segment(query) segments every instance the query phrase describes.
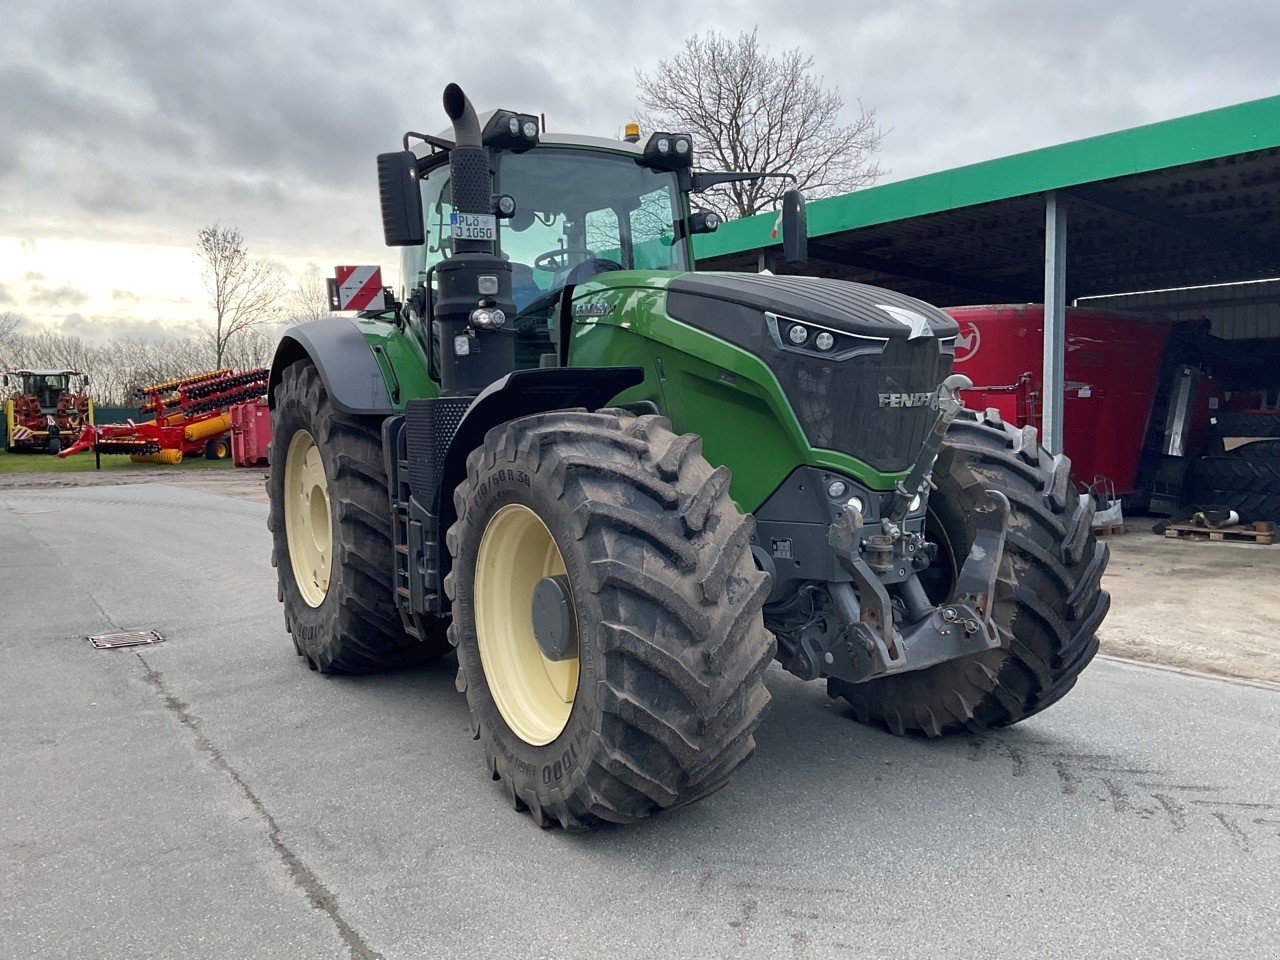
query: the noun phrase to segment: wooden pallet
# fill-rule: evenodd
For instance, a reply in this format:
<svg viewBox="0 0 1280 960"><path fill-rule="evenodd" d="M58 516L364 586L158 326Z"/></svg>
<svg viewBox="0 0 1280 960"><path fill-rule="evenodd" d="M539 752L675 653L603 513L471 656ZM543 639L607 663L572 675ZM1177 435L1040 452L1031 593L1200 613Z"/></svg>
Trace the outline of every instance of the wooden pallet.
<svg viewBox="0 0 1280 960"><path fill-rule="evenodd" d="M1126 526L1122 523L1117 524L1109 524L1093 527L1093 531L1097 536L1104 537L1117 536L1126 533Z"/></svg>
<svg viewBox="0 0 1280 960"><path fill-rule="evenodd" d="M1276 531L1274 522L1258 521L1250 525L1237 525L1219 528L1213 528L1189 524L1172 524L1166 528L1164 535L1168 538L1192 541L1239 542L1269 545L1276 543Z"/></svg>

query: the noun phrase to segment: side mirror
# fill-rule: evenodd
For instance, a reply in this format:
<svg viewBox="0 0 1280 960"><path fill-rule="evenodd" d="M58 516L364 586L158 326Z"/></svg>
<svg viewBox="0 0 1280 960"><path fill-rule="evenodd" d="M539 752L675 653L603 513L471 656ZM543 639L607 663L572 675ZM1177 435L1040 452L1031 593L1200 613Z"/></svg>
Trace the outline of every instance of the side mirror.
<svg viewBox="0 0 1280 960"><path fill-rule="evenodd" d="M417 159L411 150L377 155L378 180L385 242L388 246L420 246L426 238L421 194L417 173Z"/></svg>
<svg viewBox="0 0 1280 960"><path fill-rule="evenodd" d="M689 234L694 235L715 233L721 221L720 215L712 211L701 211L692 213L689 218Z"/></svg>
<svg viewBox="0 0 1280 960"><path fill-rule="evenodd" d="M807 216L804 196L798 189L792 188L784 192L782 199L783 253L787 263L798 266L803 265L808 261L807 244Z"/></svg>
<svg viewBox="0 0 1280 960"><path fill-rule="evenodd" d="M82 380L81 389L88 387L90 384L90 379L87 374L82 376Z"/></svg>

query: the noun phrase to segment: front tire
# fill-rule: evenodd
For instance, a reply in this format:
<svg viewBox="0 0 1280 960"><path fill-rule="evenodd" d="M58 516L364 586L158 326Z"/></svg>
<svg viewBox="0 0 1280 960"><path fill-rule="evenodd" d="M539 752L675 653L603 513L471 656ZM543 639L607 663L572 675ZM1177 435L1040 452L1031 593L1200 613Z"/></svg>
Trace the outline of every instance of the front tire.
<svg viewBox="0 0 1280 960"><path fill-rule="evenodd" d="M312 362L303 359L283 369L271 414L272 452L268 485L269 503L268 526L273 538L272 563L277 569L279 595L296 651L314 669L324 673L361 673L435 659L450 650L442 623L418 640L407 634L393 599L394 578L390 507L378 419L343 414L334 408Z"/></svg>
<svg viewBox="0 0 1280 960"><path fill-rule="evenodd" d="M630 823L705 796L722 786L754 750L753 732L769 699L762 677L776 646L761 617L769 580L753 564L748 546L754 521L738 512L728 494L729 471L706 464L694 435L676 436L664 418L613 411L561 411L530 416L496 427L468 460L467 478L454 493L458 519L446 537L455 564L445 583L455 614L450 634L459 655L458 687L467 697L473 735L484 744L489 771L518 810L528 809L538 825L583 828L603 822ZM553 661L540 654L527 620L535 582L562 574L567 580L577 657Z"/></svg>
<svg viewBox="0 0 1280 960"><path fill-rule="evenodd" d="M1070 484L1068 458L1052 455L1039 445L1035 428L1006 425L994 408L982 414L965 410L953 424L934 469L927 530L941 546L933 567L953 575L969 552L973 537L970 519L986 488L1004 493L1011 505L1009 528L994 596L993 617L1002 640L1002 646L928 668L857 684L830 679L828 693L849 701L859 721L881 725L896 734L920 732L932 737L964 729L974 732L1011 725L1042 711L1066 694L1099 649L1096 631L1109 609L1110 597L1099 585L1109 557L1107 546L1096 539L1091 526L1095 508L1091 497L1081 497ZM951 586L944 579L940 590L926 580L933 602L945 602Z"/></svg>

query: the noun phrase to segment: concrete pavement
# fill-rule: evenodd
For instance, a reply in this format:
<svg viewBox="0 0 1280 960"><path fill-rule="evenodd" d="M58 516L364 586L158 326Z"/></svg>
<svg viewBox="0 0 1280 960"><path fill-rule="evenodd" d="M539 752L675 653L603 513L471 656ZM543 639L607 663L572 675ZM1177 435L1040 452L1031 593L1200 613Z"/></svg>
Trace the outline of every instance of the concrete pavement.
<svg viewBox="0 0 1280 960"><path fill-rule="evenodd" d="M292 651L276 601L262 504L162 485L0 492L0 805L0 958L582 957L835 956L890 957L1273 957L1280 934L1280 696L1275 691L1099 660L1067 699L1025 725L983 737L930 743L860 728L824 691L775 669L768 680L775 697L752 762L716 797L638 827L584 835L544 832L510 809L485 774L449 664L386 676L337 680L310 673ZM134 651L95 652L83 634L128 626L160 628L170 641Z"/></svg>

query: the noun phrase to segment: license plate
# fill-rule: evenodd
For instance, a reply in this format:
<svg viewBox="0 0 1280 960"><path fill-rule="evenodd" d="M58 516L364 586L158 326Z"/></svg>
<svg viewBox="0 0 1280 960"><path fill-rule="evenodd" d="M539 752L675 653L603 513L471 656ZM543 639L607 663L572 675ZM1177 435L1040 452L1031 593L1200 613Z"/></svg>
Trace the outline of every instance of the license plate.
<svg viewBox="0 0 1280 960"><path fill-rule="evenodd" d="M492 215L458 213L451 213L451 237L455 239L492 242L496 240L496 217Z"/></svg>

